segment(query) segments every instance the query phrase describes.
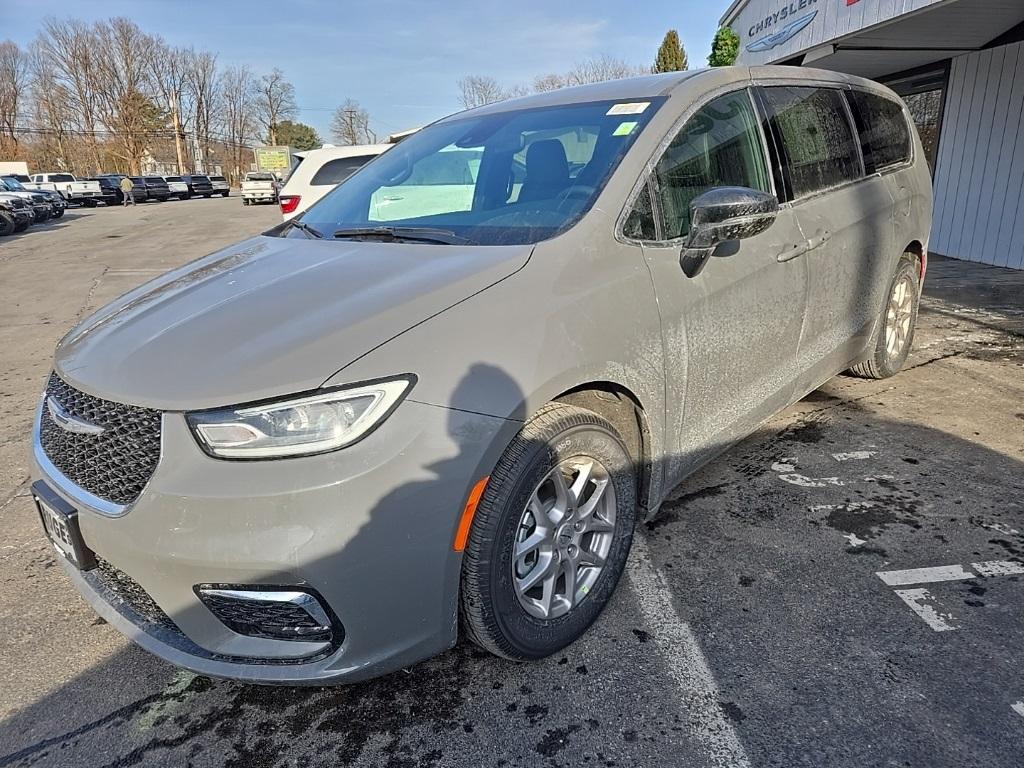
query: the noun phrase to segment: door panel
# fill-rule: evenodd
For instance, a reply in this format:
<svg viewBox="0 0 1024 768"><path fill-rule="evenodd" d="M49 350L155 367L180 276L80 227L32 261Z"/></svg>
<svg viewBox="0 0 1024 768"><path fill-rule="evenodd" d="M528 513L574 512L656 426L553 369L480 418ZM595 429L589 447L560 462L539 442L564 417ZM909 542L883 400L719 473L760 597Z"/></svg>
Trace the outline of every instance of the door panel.
<svg viewBox="0 0 1024 768"><path fill-rule="evenodd" d="M689 231L690 203L706 190L723 186L741 186L774 191L765 156L765 144L748 91L743 90L716 98L699 110L682 128L654 168L655 207L663 242L644 244L644 255L653 279L661 313L666 357L667 431L676 435L676 450L666 465L667 483L675 483L702 462L755 428L758 423L788 403L794 387L794 367L805 304L806 276L804 261L779 259L803 240L791 208L783 205L774 224L758 236L721 245L704 269L694 279L685 276L679 264L680 250Z"/></svg>

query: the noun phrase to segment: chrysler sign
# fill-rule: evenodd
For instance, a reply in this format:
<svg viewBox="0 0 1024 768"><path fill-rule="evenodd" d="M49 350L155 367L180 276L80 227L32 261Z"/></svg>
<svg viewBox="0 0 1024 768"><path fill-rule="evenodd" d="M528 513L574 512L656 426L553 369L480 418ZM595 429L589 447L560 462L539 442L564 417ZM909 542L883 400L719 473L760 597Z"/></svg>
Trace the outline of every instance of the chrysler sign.
<svg viewBox="0 0 1024 768"><path fill-rule="evenodd" d="M767 33L746 45L747 51L754 52L767 51L785 43L809 25L817 15L817 9L807 10L817 4L818 0L793 0L786 5L750 26L747 36L751 38L763 32Z"/></svg>

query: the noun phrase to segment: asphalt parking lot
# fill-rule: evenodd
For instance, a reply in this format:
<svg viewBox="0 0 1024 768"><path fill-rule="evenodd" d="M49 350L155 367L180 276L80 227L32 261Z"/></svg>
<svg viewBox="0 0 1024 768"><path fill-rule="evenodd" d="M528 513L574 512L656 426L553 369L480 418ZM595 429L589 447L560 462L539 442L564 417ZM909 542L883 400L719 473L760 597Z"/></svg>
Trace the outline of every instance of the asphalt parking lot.
<svg viewBox="0 0 1024 768"><path fill-rule="evenodd" d="M840 376L792 407L676 489L662 516L641 527L623 583L609 609L586 637L550 661L524 666L495 659L465 644L433 660L376 681L332 689L264 688L210 680L176 670L124 641L72 592L41 532L28 492L28 443L32 414L57 339L84 314L154 275L279 222L277 207L245 208L233 198L69 211L65 218L0 242L0 746L0 768L7 766L693 766L728 767L1020 766L1024 750L1024 336L1024 274L936 259L931 267L914 354L902 375L879 383Z"/></svg>

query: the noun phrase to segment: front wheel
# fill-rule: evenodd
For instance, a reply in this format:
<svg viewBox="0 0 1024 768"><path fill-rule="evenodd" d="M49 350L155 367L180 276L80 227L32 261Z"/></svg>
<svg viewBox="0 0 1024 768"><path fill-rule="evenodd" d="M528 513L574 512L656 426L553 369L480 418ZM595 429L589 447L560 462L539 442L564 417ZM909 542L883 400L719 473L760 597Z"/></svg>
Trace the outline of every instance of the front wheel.
<svg viewBox="0 0 1024 768"><path fill-rule="evenodd" d="M617 586L631 545L637 505L637 472L620 436L611 424L592 411L560 403L550 403L529 420L500 458L477 508L463 560L460 598L463 628L474 642L496 655L515 660L532 660L550 656L579 638L598 617Z"/></svg>
<svg viewBox="0 0 1024 768"><path fill-rule="evenodd" d="M0 236L6 236L15 232L16 228L16 223L14 217L4 211L0 211Z"/></svg>
<svg viewBox="0 0 1024 768"><path fill-rule="evenodd" d="M891 377L901 370L912 347L919 307L921 285L919 265L914 255L906 253L900 261L890 284L887 302L878 321L870 357L862 362L851 367L849 373L865 378L880 379Z"/></svg>

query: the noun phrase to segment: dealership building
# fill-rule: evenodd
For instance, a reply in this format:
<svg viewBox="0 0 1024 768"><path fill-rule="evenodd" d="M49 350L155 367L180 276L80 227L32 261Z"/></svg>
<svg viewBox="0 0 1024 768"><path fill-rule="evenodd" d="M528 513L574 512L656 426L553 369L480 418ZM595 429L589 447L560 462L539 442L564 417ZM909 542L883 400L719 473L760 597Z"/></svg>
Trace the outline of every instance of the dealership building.
<svg viewBox="0 0 1024 768"><path fill-rule="evenodd" d="M934 222L929 248L933 253L1024 270L1024 0L736 0L721 19L741 37L739 65L777 64L817 67L873 78L889 86L904 98L918 127L933 176L935 203Z"/></svg>

